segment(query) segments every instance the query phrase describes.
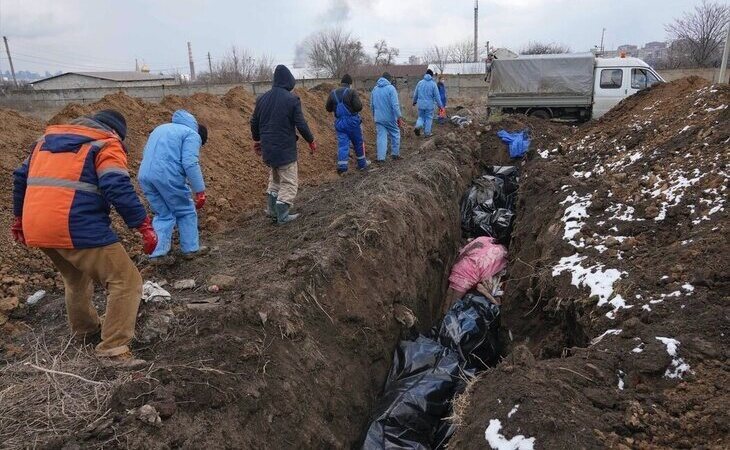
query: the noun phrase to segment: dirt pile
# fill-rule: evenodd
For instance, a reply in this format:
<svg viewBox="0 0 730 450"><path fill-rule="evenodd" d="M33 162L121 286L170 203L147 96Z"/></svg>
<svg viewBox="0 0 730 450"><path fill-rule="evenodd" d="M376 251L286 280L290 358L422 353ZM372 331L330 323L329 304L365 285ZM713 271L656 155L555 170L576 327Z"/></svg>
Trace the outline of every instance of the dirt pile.
<svg viewBox="0 0 730 450"><path fill-rule="evenodd" d="M160 103L151 103L119 93L107 96L97 102L88 105L70 104L50 120L51 124L63 123L83 115L107 108L117 109L125 115L128 125L128 135L125 143L129 153L129 162L133 178L138 169L147 137L156 126L169 121L173 112L178 109L187 109L209 128L209 141L201 152L203 171L207 186L209 203L201 213L200 222L204 238L225 228L244 212L262 206L269 170L254 153L249 124L256 98L243 88L238 86L221 97L200 93L185 98L173 96L167 97ZM60 281L42 256L36 251L30 252L11 243L8 230L12 216L12 172L28 154L30 144L43 133L43 124L10 111L0 110L0 133L3 138L0 142L0 169L7 181L0 189L0 236L0 244L5 249L0 260L0 287L6 314L21 299L39 289L52 289L60 286ZM335 170L337 141L333 128L331 115L323 109L329 90L321 87L312 91L296 90L301 99L307 120L319 144L319 153L311 157L304 141L299 142L300 183L306 187L337 179ZM115 217L115 227L134 255L141 255L141 246L138 237L123 226L119 217ZM363 130L366 136L374 136L374 126L369 115L364 114ZM366 143L369 156L374 154L374 141ZM368 109L367 97L363 94L364 103Z"/></svg>
<svg viewBox="0 0 730 450"><path fill-rule="evenodd" d="M727 448L730 443L730 416L723 404L729 396L727 363L728 227L727 197L730 130L730 87L709 85L696 77L654 87L626 100L598 122L587 124L571 135L540 148L526 165L521 182L519 212L513 240L510 278L503 311L504 327L519 346L495 369L473 385L460 404L471 404L460 411L463 426L451 444L456 448L484 448L485 431L490 443L522 434L522 439L534 438L535 448L688 448L692 447Z"/></svg>
<svg viewBox="0 0 730 450"><path fill-rule="evenodd" d="M12 173L18 165L28 154L30 148L37 138L42 134L43 126L40 122L23 116L12 111L0 110L0 172L3 182L0 192L0 246L2 250L0 260L0 334L12 334L15 330L14 326L8 322L8 317L17 307L22 294L27 290L26 285L33 286L29 289L48 289L54 285L54 275L45 273L45 264L39 261L39 252L33 252L33 257L28 259L28 251L12 242L9 230L13 218L12 203ZM30 277L24 274L33 273Z"/></svg>

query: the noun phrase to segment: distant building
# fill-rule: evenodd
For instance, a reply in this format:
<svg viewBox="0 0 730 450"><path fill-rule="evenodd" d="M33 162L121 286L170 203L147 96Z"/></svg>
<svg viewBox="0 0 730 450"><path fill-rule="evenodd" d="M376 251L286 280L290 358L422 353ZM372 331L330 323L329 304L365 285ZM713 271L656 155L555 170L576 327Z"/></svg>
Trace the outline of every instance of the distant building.
<svg viewBox="0 0 730 450"><path fill-rule="evenodd" d="M37 90L51 90L72 89L95 88L115 88L138 87L172 85L176 85L180 83L174 76L166 75L153 74L145 72L125 71L114 71L112 72L68 72L39 80L32 83L33 88Z"/></svg>
<svg viewBox="0 0 730 450"><path fill-rule="evenodd" d="M639 50L639 58L640 58L646 61L658 61L663 59L667 57L668 53L668 46L666 42L655 42L648 42L643 48Z"/></svg>

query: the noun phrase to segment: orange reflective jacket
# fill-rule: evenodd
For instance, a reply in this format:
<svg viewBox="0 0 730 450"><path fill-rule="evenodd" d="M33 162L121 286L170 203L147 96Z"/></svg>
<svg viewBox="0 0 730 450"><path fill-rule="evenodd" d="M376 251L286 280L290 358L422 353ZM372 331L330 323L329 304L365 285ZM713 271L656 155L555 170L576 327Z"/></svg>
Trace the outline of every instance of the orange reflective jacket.
<svg viewBox="0 0 730 450"><path fill-rule="evenodd" d="M104 246L118 241L116 234L111 230L110 206L114 206L131 229L139 226L146 217L146 213L135 192L129 177L126 152L118 136L100 123L88 118L81 118L67 125L54 125L48 127L43 137L36 143L30 156L14 173L14 207L16 216L22 215L25 238L28 246L47 248L87 248Z"/></svg>

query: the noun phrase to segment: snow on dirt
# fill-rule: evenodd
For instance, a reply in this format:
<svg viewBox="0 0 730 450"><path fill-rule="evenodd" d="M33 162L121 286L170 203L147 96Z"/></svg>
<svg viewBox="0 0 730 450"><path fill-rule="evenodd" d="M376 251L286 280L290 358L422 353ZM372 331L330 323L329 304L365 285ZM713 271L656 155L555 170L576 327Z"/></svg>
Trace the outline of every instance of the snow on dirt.
<svg viewBox="0 0 730 450"><path fill-rule="evenodd" d="M484 433L484 436L490 446L494 450L534 450L535 438L527 438L523 435L517 435L509 439L500 433L501 427L501 422L497 419L492 419Z"/></svg>
<svg viewBox="0 0 730 450"><path fill-rule="evenodd" d="M494 413L506 414L514 403L524 407L504 426L528 436L538 435L540 448L730 448L729 420L730 373L727 369L728 348L727 299L730 245L727 201L730 155L730 86L712 85L698 78L686 78L638 92L598 120L564 132L553 144L543 143L539 148L559 148L548 159L534 153L524 166L520 186L520 206L510 249L511 266L502 306L502 324L513 332L505 360L486 379L478 380L470 390L470 403L464 423L451 442L456 448L477 449L475 442ZM498 396L505 403L499 406L493 399Z"/></svg>

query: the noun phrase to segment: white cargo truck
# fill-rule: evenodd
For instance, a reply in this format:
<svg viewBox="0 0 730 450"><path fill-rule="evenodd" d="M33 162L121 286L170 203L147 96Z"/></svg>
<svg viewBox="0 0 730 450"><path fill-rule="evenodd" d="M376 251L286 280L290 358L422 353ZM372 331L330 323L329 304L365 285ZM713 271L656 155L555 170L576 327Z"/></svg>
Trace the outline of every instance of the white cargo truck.
<svg viewBox="0 0 730 450"><path fill-rule="evenodd" d="M491 82L488 97L488 107L492 112L498 109L507 114L525 114L546 119L586 120L599 118L622 100L645 88L664 81L648 64L637 58L600 58L591 53L576 53L578 54L523 55L513 59L495 60L492 67Z"/></svg>

